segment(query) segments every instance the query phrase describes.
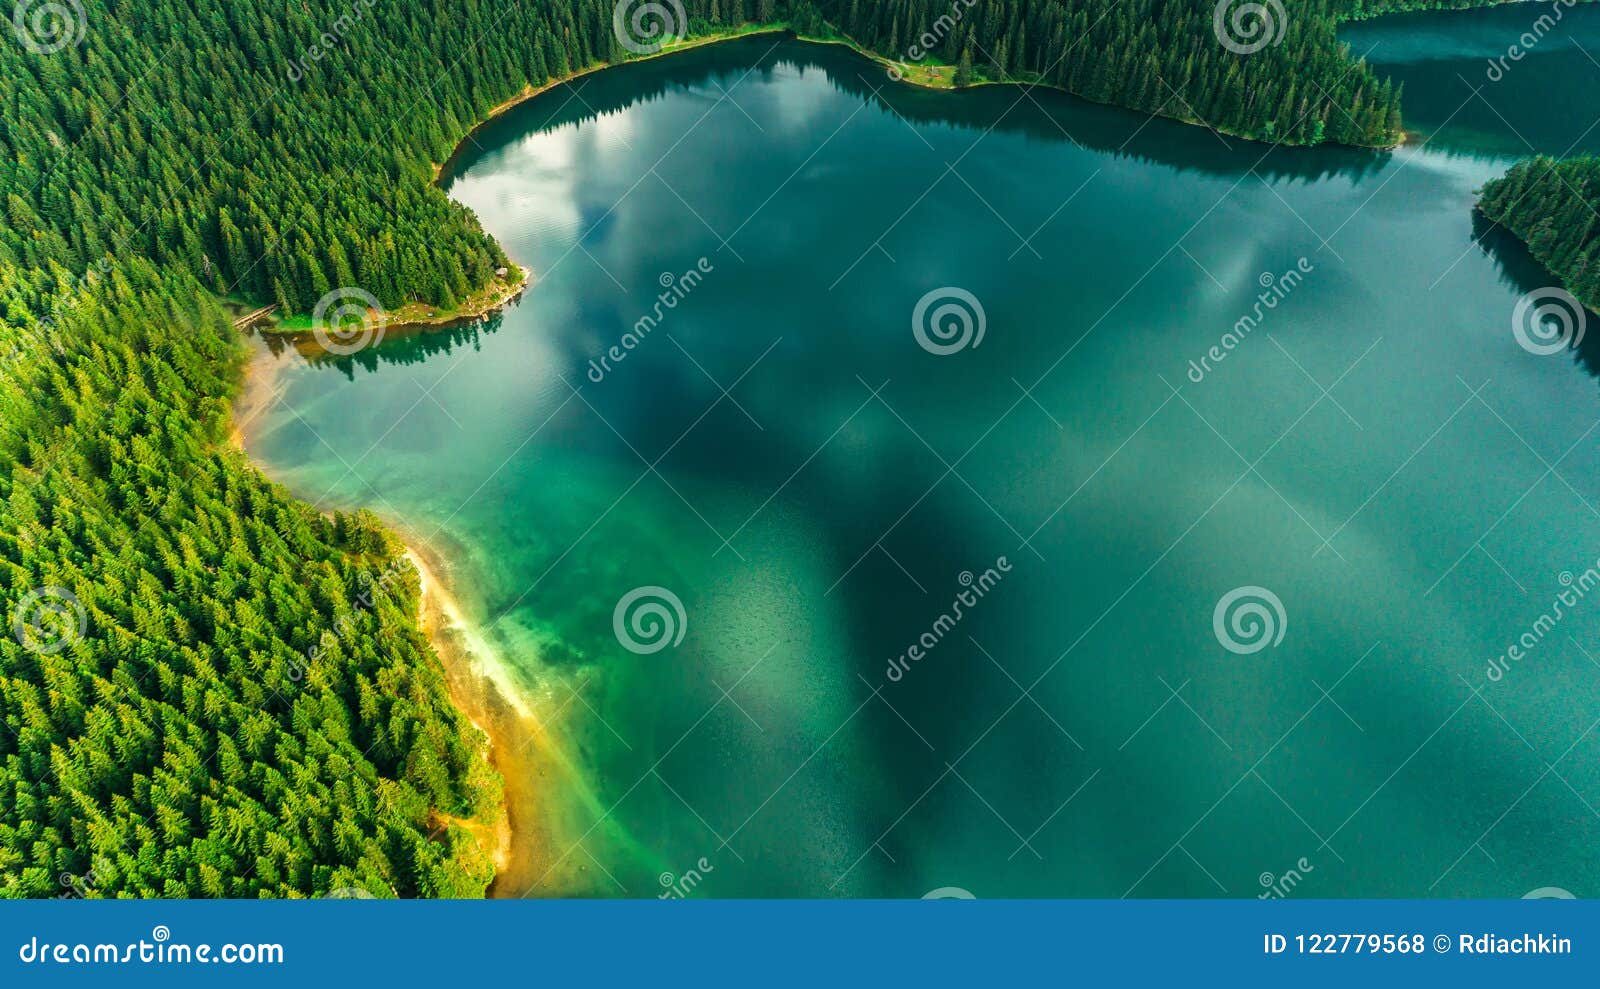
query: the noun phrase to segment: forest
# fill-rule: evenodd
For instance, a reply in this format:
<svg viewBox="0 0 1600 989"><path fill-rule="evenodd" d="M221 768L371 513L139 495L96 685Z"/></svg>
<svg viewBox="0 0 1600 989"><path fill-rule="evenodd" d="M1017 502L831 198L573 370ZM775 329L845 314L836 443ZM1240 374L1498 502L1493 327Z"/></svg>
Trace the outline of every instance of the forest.
<svg viewBox="0 0 1600 989"><path fill-rule="evenodd" d="M1542 156L1518 163L1502 178L1485 186L1478 208L1488 217L1519 236L1528 246L1532 255L1559 277L1576 298L1591 310L1600 310L1600 216L1593 204L1600 201L1600 158L1583 157L1559 161Z"/></svg>
<svg viewBox="0 0 1600 989"><path fill-rule="evenodd" d="M323 515L262 478L227 440L243 350L224 303L277 304L283 314L304 313L335 287L360 286L389 308L417 300L445 307L484 286L508 259L472 215L433 183L434 168L491 109L555 77L624 58L609 2L438 0L83 0L67 25L17 21L18 43L0 44L0 187L6 191L0 253L0 585L8 629L0 648L0 896L311 896L355 888L379 896L481 896L493 867L460 821L488 812L499 796L478 732L451 706L438 660L416 623L418 585L379 522L365 513ZM1276 44L1246 55L1219 45L1207 0L960 0L962 19L927 50L969 80L1039 80L1085 96L1273 142L1389 146L1401 135L1401 95L1336 42L1337 21L1407 8L1474 5L1474 0L1294 3ZM751 22L791 24L805 33L839 32L895 60L951 8L934 0L688 0L691 33ZM1569 224L1563 191L1528 166L1495 190L1485 208L1528 230L1536 251L1595 295L1592 223ZM1586 183L1593 163L1545 170Z"/></svg>

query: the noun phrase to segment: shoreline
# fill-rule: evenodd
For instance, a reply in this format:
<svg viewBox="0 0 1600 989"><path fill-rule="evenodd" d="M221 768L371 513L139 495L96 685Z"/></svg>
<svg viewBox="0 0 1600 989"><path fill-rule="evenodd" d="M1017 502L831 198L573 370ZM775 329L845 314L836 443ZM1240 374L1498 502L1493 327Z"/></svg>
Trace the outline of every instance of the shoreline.
<svg viewBox="0 0 1600 989"><path fill-rule="evenodd" d="M517 300L533 283L533 274L529 269L512 262L507 273L515 272L515 277L480 301L447 313L411 314L410 310L424 310L432 308L424 304L414 303L384 314L376 341L391 334L405 334L453 328L486 319ZM311 327L263 327L251 330L255 335L290 343L305 356L316 356L328 352ZM370 321L363 323L363 329L372 325Z"/></svg>
<svg viewBox="0 0 1600 989"><path fill-rule="evenodd" d="M1344 148L1375 153L1393 152L1406 145L1412 135L1403 129L1397 141L1382 145L1348 145L1330 141L1314 144L1273 141L1215 126L1199 119L1136 110L1114 102L1099 101L1048 82L1017 79L1007 80L981 79L959 87L953 83L933 84L916 80L908 72L929 67L921 63L898 62L866 48L845 35L822 37L801 34L786 23L755 26L746 30L703 35L647 55L611 62L594 63L560 78L552 78L539 86L526 86L521 92L489 109L457 143L443 163L433 164L433 183L442 186L477 134L520 106L560 86L605 70L644 62L710 45L779 33L806 44L840 47L887 70L889 81L923 91L956 93L997 86L1028 87L1063 94L1088 104L1109 107L1202 129L1219 135L1275 148L1308 149L1320 147ZM939 65L932 68L953 70L954 66Z"/></svg>
<svg viewBox="0 0 1600 989"><path fill-rule="evenodd" d="M570 839L562 794L586 794L579 767L571 754L561 717L571 702L562 703L545 688L531 690L517 683L512 669L480 634L468 608L454 589L454 561L465 555L439 536L425 537L399 519L381 515L384 525L396 535L419 579L418 630L426 636L444 674L450 702L483 736L486 760L501 779L501 795L492 812L483 818L438 817L470 832L496 871L484 898L543 896L586 888L585 868L563 852ZM244 337L249 356L241 369L241 384L232 404L232 420L228 443L273 483L279 483L267 466L250 455L249 444L286 388L282 376L295 358L272 351L265 340L254 334Z"/></svg>

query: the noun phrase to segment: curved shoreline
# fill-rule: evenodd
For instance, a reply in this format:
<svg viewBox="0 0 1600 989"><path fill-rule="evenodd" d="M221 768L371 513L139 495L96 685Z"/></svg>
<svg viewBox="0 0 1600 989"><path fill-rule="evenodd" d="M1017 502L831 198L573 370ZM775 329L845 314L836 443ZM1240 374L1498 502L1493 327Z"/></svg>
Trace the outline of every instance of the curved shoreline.
<svg viewBox="0 0 1600 989"><path fill-rule="evenodd" d="M1003 80L982 79L958 87L954 83L932 84L915 80L909 73L930 68L922 63L899 62L866 48L842 33L834 37L807 36L783 22L742 30L699 36L657 52L616 62L598 62L536 86L528 85L522 91L488 110L457 143L443 163L433 164L433 184L443 186L476 136L516 108L563 85L608 69L624 67L716 44L748 38L778 34L806 44L841 47L887 70L889 82L924 91L954 93L1000 86L1028 87L1062 94L1091 105L1108 107L1205 130L1220 135L1273 148L1301 148L1332 147L1374 152L1393 151L1407 144L1411 135L1403 130L1399 139L1386 145L1347 145L1325 140L1320 145L1274 141L1216 126L1199 119L1138 110L1119 103L1097 100L1049 82L1019 79ZM1385 12L1358 18L1372 21L1395 12ZM940 65L932 68L952 70L956 67ZM1487 7L1497 0L1486 0Z"/></svg>
<svg viewBox="0 0 1600 989"><path fill-rule="evenodd" d="M444 669L451 701L487 738L489 760L504 782L501 799L491 822L455 821L473 834L496 868L487 896L526 896L544 884L563 857L553 855L553 816L537 782L576 773L547 726L523 704L503 662L474 635L465 611L440 574L451 572L450 556L413 533L397 519L385 520L405 540L405 555L418 571L421 587L417 626L427 636ZM594 73L742 38L781 34L804 43L842 47L884 68L891 80L918 89L950 92L1011 84L1050 90L1092 103L1098 102L1045 82L984 80L965 86L927 84L907 77L905 65L866 49L847 37L808 37L780 24L699 37L643 57L595 64L523 91L492 108L464 134L444 162L434 166L433 181L440 185L450 176L476 135L518 107L561 86ZM242 385L234 401L230 441L259 471L272 475L248 453L247 439L284 392L278 377L286 365L263 344L257 344L244 367ZM417 331L455 326L488 316L516 299L533 282L529 270L514 264L517 277L503 290L468 310L429 316L390 318L384 332ZM321 351L304 329L268 333L292 343L303 354ZM1214 128L1199 120L1152 115L1252 141L1259 139Z"/></svg>
<svg viewBox="0 0 1600 989"><path fill-rule="evenodd" d="M420 589L417 623L441 663L451 704L485 736L487 760L502 780L500 800L488 819L447 819L471 833L496 870L485 894L487 898L539 896L551 891L583 889L582 868L566 854L561 804L552 794L585 792L578 765L570 755L561 717L567 706L527 691L516 682L514 670L483 637L454 585L453 560L462 555L446 548L438 534L427 538L400 519L386 516L381 520L402 542L405 557L418 573ZM248 445L286 389L281 377L295 358L271 350L259 337L248 337L249 354L234 401L229 443L257 470L278 484L268 465L251 456Z"/></svg>

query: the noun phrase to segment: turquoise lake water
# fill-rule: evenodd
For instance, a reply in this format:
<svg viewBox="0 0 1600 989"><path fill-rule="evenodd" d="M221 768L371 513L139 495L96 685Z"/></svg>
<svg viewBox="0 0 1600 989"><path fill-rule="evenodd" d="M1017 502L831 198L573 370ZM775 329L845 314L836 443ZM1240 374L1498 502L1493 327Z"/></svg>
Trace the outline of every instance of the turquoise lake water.
<svg viewBox="0 0 1600 989"><path fill-rule="evenodd" d="M946 887L996 896L1517 896L1542 886L1600 895L1600 593L1581 598L1600 552L1600 398L1591 350L1530 354L1512 332L1519 299L1551 281L1516 242L1474 224L1474 191L1525 153L1600 149L1600 11L1570 13L1558 36L1473 96L1528 12L1406 17L1352 27L1349 42L1406 82L1410 127L1428 140L1393 151L1278 150L1050 93L996 87L954 94L907 90L847 51L763 36L597 74L524 105L476 136L446 185L538 280L513 307L481 328L395 340L333 362L285 356L285 393L251 441L251 452L300 496L325 506L369 506L447 550L462 603L528 698L561 715L588 792L549 797L558 861L548 882L502 893L656 896L692 882L692 896L920 896ZM639 587L671 592L664 648L636 653L616 606ZM1490 665L1526 634L1536 643L1492 678ZM1589 96L1554 100L1552 78Z"/></svg>

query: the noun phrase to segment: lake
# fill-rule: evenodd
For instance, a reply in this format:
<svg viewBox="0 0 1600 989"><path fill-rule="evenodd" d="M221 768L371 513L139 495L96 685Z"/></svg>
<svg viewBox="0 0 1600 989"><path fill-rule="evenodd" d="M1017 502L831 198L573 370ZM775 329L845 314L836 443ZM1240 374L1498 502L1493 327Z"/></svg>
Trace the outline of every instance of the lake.
<svg viewBox="0 0 1600 989"><path fill-rule="evenodd" d="M1519 299L1551 281L1517 243L1474 222L1475 190L1524 154L1600 147L1587 113L1600 104L1600 10L1569 13L1560 33L1490 85L1483 73L1532 18L1505 11L1398 18L1351 27L1347 40L1406 83L1411 128L1427 140L1390 152L1268 147L1051 93L996 86L951 94L907 89L850 51L764 35L606 71L555 89L475 133L445 183L536 279L519 301L484 326L406 337L333 361L281 356L282 396L250 434L250 453L299 496L325 507L370 507L446 557L472 640L560 750L538 792L536 868L500 882L496 895L996 897L1514 896L1545 887L1600 894L1600 593L1585 599L1600 552L1600 400L1591 348L1534 354L1512 332Z"/></svg>

